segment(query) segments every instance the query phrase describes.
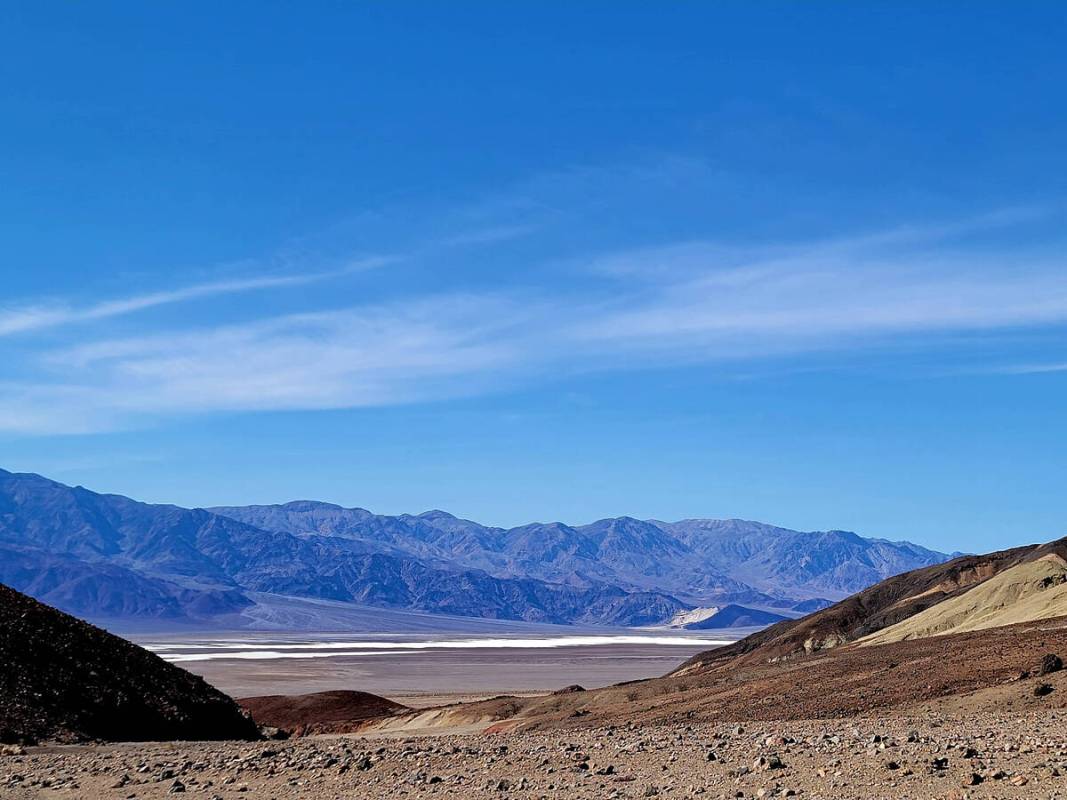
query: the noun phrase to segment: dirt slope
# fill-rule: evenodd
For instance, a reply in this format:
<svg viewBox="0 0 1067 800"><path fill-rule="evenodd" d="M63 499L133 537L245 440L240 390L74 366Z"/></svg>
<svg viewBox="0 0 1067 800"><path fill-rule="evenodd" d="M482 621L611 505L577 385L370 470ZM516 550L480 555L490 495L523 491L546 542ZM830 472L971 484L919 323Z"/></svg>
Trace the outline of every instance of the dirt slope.
<svg viewBox="0 0 1067 800"><path fill-rule="evenodd" d="M31 742L41 740L75 741L91 739L117 741L257 738L257 726L230 698L208 685L205 681L120 638L0 585L0 742Z"/></svg>
<svg viewBox="0 0 1067 800"><path fill-rule="evenodd" d="M918 638L999 627L1021 622L1029 622L1067 615L1067 561L1055 554L1050 553L1035 560L1022 563L1005 570L963 594L947 600L910 618L859 640L862 645L882 644Z"/></svg>

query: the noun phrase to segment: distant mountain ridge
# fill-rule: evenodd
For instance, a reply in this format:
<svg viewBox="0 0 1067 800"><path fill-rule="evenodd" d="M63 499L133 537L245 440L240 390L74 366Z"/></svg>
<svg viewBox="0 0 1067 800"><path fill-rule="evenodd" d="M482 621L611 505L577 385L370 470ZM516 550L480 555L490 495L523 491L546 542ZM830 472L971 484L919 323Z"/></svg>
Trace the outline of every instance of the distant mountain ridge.
<svg viewBox="0 0 1067 800"><path fill-rule="evenodd" d="M692 607L734 603L783 609L817 598L836 599L890 575L945 560L948 556L908 543L866 539L845 531L802 533L759 523L730 520L645 521L622 517L581 526L536 523L509 529L486 526L439 511L391 517L309 500L276 505L194 509L140 503L120 495L100 494L38 476L0 471L0 581L72 613L94 619L153 619L242 625L242 613L270 595L325 600L451 615L565 624L656 625Z"/></svg>
<svg viewBox="0 0 1067 800"><path fill-rule="evenodd" d="M550 581L571 582L601 578L625 587L668 591L686 601L711 600L784 606L820 598L838 599L889 576L919 566L939 563L951 557L910 543L864 538L846 531L804 533L757 522L701 519L667 522L618 517L573 527L562 523L534 523L509 529L486 526L436 510L417 515L383 516L361 509L311 501L297 501L280 505L217 507L208 510L258 528L302 536L335 536L419 558L483 570L500 577L522 574Z"/></svg>

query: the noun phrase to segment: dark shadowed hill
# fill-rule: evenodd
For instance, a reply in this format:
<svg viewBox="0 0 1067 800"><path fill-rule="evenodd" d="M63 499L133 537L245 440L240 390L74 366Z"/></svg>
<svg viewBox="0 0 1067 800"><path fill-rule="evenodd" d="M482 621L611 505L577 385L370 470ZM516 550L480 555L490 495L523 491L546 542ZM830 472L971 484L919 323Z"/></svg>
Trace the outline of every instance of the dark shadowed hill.
<svg viewBox="0 0 1067 800"><path fill-rule="evenodd" d="M92 739L117 741L257 738L257 726L230 698L208 685L205 681L116 636L42 604L0 584L0 742L32 742L42 740L74 741Z"/></svg>

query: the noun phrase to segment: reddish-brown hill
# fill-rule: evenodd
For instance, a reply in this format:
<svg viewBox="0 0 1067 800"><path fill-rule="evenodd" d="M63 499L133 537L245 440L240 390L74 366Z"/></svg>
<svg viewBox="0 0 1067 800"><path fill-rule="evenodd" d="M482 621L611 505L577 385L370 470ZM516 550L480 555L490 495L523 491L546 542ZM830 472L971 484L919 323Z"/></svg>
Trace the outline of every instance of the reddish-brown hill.
<svg viewBox="0 0 1067 800"><path fill-rule="evenodd" d="M299 695L272 695L243 698L238 701L261 724L279 728L301 735L316 733L337 733L355 730L368 720L390 716L409 709L405 706L373 694L357 691L338 690Z"/></svg>

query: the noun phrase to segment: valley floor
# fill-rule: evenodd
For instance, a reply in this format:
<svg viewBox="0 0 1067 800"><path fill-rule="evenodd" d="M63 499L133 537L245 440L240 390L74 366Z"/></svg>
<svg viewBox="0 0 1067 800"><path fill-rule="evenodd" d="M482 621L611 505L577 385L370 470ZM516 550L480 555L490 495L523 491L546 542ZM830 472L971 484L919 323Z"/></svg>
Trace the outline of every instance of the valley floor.
<svg viewBox="0 0 1067 800"><path fill-rule="evenodd" d="M336 689L356 689L396 699L407 705L441 704L466 697L551 691L571 683L594 688L666 674L695 654L743 637L752 631L745 628L700 632L609 629L552 631L549 635L533 628L505 633L436 632L418 635L374 634L290 634L241 632L131 637L234 697L274 694L297 694Z"/></svg>
<svg viewBox="0 0 1067 800"><path fill-rule="evenodd" d="M161 798L181 793L204 798L310 799L518 797L522 798L769 797L846 798L1067 798L1067 712L1055 708L1018 714L930 714L836 720L610 727L489 735L390 739L315 737L268 743L165 743L37 748L21 755L0 755L0 797L12 800L36 798Z"/></svg>

